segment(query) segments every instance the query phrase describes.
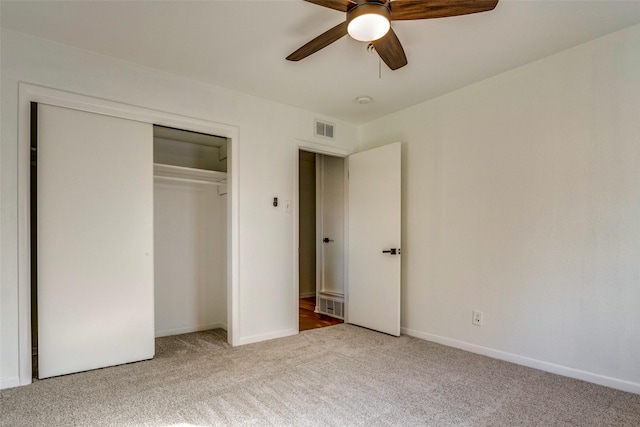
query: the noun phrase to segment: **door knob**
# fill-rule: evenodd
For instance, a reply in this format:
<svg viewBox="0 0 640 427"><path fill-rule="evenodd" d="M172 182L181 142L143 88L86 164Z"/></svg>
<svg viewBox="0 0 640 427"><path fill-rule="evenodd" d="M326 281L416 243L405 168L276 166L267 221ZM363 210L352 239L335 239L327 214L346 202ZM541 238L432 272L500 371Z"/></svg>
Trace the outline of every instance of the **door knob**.
<svg viewBox="0 0 640 427"><path fill-rule="evenodd" d="M327 238L329 237L325 237L324 239L323 237L323 242L326 243L332 242L335 240L331 239Z"/></svg>
<svg viewBox="0 0 640 427"><path fill-rule="evenodd" d="M395 255L400 254L400 249L398 248L399 249L393 248L391 248L387 250L383 250L382 253L387 253L391 255Z"/></svg>

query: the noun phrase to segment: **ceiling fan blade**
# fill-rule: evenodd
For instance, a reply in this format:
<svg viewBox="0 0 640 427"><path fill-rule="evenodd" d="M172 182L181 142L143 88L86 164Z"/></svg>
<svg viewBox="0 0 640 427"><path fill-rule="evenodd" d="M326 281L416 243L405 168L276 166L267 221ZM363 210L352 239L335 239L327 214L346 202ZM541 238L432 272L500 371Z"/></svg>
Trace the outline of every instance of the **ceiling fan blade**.
<svg viewBox="0 0 640 427"><path fill-rule="evenodd" d="M298 61L318 51L341 38L347 34L347 22L345 21L322 34L301 47L287 57L286 59L290 61Z"/></svg>
<svg viewBox="0 0 640 427"><path fill-rule="evenodd" d="M390 3L391 15L391 20L412 20L455 16L475 13L493 10L496 6L499 0L395 0Z"/></svg>
<svg viewBox="0 0 640 427"><path fill-rule="evenodd" d="M391 27L388 33L380 39L371 42L376 51L384 62L388 65L391 70L395 70L407 65L407 61L405 53L399 39Z"/></svg>
<svg viewBox="0 0 640 427"><path fill-rule="evenodd" d="M355 5L355 2L348 0L306 0L304 1L322 6L343 12L347 12L349 8Z"/></svg>

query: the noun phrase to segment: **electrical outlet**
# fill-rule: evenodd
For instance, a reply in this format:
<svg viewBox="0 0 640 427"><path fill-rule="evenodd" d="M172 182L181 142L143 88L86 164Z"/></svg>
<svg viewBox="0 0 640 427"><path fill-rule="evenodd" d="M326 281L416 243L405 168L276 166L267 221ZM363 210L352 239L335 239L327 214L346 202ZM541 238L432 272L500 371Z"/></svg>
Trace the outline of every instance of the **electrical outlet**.
<svg viewBox="0 0 640 427"><path fill-rule="evenodd" d="M483 313L479 311L475 310L472 313L472 324L478 326L482 326L483 322Z"/></svg>

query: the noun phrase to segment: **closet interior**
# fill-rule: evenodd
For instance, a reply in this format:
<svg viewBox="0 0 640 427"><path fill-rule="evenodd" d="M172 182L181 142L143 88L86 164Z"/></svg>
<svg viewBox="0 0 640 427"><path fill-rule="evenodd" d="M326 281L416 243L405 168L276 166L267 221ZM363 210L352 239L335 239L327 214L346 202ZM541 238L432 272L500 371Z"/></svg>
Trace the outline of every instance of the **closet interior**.
<svg viewBox="0 0 640 427"><path fill-rule="evenodd" d="M226 329L227 315L227 158L228 142L227 138L159 126L153 127L154 189L154 280L155 336L159 337L222 327Z"/></svg>

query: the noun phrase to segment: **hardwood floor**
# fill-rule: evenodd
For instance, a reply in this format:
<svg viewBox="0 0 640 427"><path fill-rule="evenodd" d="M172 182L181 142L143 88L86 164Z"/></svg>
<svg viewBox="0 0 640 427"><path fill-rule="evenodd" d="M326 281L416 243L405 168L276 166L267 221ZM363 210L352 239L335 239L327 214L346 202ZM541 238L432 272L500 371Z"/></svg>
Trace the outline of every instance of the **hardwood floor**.
<svg viewBox="0 0 640 427"><path fill-rule="evenodd" d="M314 312L316 303L315 301L315 297L311 297L307 298L300 298L299 303L299 330L301 331L329 326L342 323L344 322L340 319Z"/></svg>

